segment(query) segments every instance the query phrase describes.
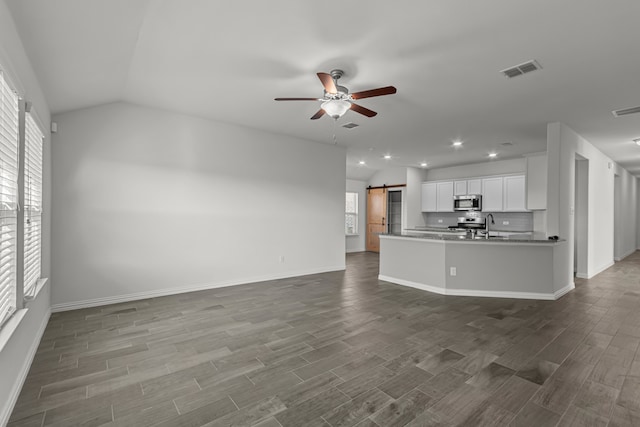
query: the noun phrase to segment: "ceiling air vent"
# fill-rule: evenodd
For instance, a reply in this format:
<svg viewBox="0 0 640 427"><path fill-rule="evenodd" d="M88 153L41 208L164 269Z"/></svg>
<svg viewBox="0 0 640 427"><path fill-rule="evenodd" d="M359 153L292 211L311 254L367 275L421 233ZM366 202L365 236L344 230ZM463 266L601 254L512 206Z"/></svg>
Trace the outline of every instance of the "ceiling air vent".
<svg viewBox="0 0 640 427"><path fill-rule="evenodd" d="M352 122L350 122L343 125L341 126L348 129L351 129L359 126L359 125Z"/></svg>
<svg viewBox="0 0 640 427"><path fill-rule="evenodd" d="M636 106L638 107L634 107L616 110L612 111L612 114L616 117L617 117L638 113L640 113L640 106Z"/></svg>
<svg viewBox="0 0 640 427"><path fill-rule="evenodd" d="M542 68L538 62L534 60L529 61L513 67L508 68L501 71L506 77L511 78L525 74Z"/></svg>

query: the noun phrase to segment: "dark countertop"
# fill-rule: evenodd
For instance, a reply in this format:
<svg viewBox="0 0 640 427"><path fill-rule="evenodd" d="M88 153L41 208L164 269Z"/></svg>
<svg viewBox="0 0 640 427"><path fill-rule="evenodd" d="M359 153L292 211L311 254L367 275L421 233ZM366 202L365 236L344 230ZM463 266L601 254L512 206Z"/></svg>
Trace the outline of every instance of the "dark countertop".
<svg viewBox="0 0 640 427"><path fill-rule="evenodd" d="M381 234L381 236L397 237L434 240L476 243L522 243L545 244L553 244L566 241L564 239L556 240L558 241L543 239L535 239L528 237L517 236L503 237L491 237L488 239L482 237L474 239L466 238L466 235L458 235L447 232L440 234L426 234L418 232L405 232L400 234L392 233Z"/></svg>

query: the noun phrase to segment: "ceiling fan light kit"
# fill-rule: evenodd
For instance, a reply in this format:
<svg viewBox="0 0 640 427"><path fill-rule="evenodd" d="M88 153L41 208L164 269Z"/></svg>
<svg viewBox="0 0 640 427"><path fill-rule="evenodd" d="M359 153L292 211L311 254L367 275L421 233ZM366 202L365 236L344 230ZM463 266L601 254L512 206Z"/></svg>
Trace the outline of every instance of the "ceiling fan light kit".
<svg viewBox="0 0 640 427"><path fill-rule="evenodd" d="M342 117L351 107L351 103L347 101L339 99L329 100L324 102L321 107L325 112L326 114L335 119Z"/></svg>
<svg viewBox="0 0 640 427"><path fill-rule="evenodd" d="M359 99L384 95L395 94L397 91L395 87L391 86L354 93L351 95L346 87L338 85L337 82L344 74L343 70L335 69L328 73L319 72L317 75L324 87L324 94L322 98L275 98L276 101L319 101L323 102L319 111L312 116L310 120L316 120L326 114L336 120L343 116L349 109L368 117L374 117L378 113L354 103L353 101Z"/></svg>

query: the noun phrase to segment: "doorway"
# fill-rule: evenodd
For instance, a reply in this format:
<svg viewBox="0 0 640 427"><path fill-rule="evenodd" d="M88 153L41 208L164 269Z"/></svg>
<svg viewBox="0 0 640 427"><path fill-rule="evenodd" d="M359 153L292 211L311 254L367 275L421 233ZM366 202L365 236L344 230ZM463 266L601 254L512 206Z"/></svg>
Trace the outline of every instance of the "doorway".
<svg viewBox="0 0 640 427"><path fill-rule="evenodd" d="M575 196L573 212L574 220L574 273L576 277L583 278L588 278L588 189L589 163L588 159L576 154L575 165Z"/></svg>
<svg viewBox="0 0 640 427"><path fill-rule="evenodd" d="M379 242L379 235L385 232L387 216L387 202L388 192L387 188L371 188L367 190L367 212L366 251L379 252L380 243Z"/></svg>

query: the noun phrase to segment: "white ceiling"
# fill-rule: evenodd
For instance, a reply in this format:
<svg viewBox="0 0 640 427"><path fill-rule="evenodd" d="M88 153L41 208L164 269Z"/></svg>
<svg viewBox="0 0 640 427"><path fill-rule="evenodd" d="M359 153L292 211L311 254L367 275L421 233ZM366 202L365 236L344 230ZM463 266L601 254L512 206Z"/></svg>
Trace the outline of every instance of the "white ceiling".
<svg viewBox="0 0 640 427"><path fill-rule="evenodd" d="M492 0L482 1L354 0L324 5L304 0L241 0L6 0L53 113L58 113L119 100L186 113L330 144L335 131L337 143L347 147L347 177L366 180L375 170L395 166L417 166L425 160L431 168L486 161L488 152L497 150L499 160L546 149L546 122L564 122L634 174L640 175L640 148L630 141L640 136L640 114L615 119L610 111L640 105L640 45L636 28L640 17L640 0ZM379 114L369 119L350 111L337 124L326 116L316 121L308 120L320 107L316 102L274 102L274 97L321 97L323 89L315 73L341 67L347 74L339 81L353 92L390 85L397 86L398 94L358 101ZM539 61L543 70L507 80L499 71L532 59ZM361 125L351 131L338 126L351 121ZM463 139L464 147L454 151L451 141ZM392 154L392 160L383 160L383 154Z"/></svg>

